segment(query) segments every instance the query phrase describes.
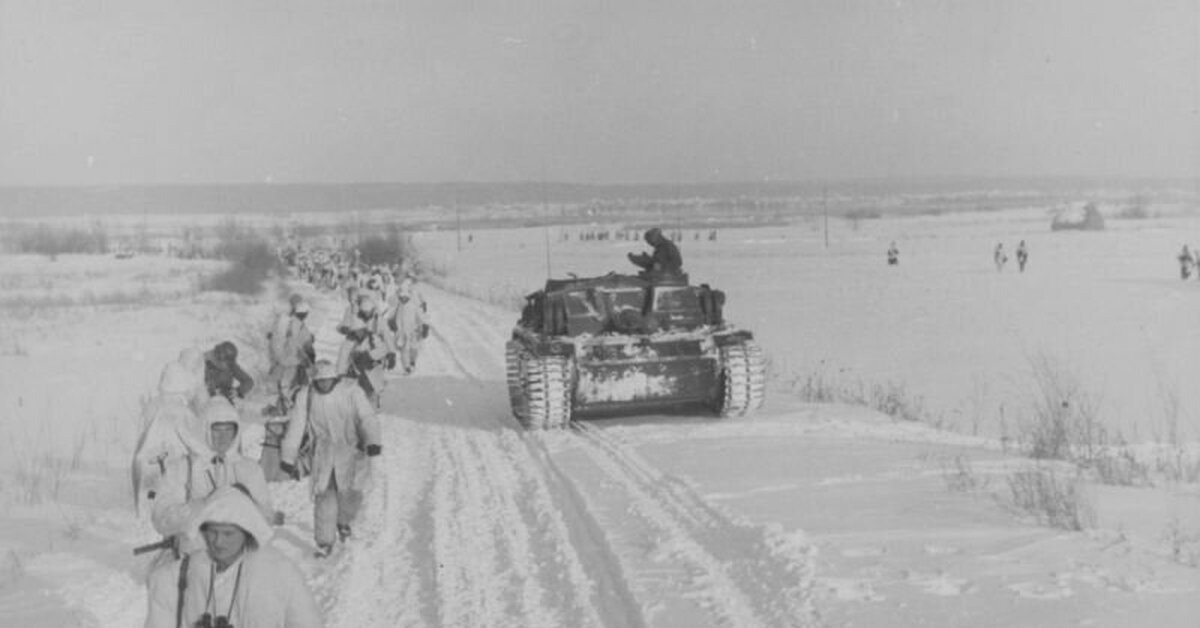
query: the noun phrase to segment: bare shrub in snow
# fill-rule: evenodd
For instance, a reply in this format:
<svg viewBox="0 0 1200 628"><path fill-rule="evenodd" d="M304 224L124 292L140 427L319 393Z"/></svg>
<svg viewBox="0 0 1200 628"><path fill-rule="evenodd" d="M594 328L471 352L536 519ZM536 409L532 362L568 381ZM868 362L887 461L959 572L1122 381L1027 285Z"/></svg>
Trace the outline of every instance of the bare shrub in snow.
<svg viewBox="0 0 1200 628"><path fill-rule="evenodd" d="M279 260L272 248L264 240L248 239L238 242L224 242L218 248L222 256L232 262L228 268L207 278L201 285L203 290L231 292L239 294L256 295L262 292L264 282L279 269Z"/></svg>
<svg viewBox="0 0 1200 628"><path fill-rule="evenodd" d="M975 470L969 458L961 454L948 460L944 459L941 462L941 474L948 490L952 492L974 492L986 489L990 483L988 478L980 476Z"/></svg>
<svg viewBox="0 0 1200 628"><path fill-rule="evenodd" d="M846 400L847 395L841 386L839 377L829 375L826 369L818 368L809 371L803 376L793 378L792 389L800 398L806 401L820 403L828 403Z"/></svg>
<svg viewBox="0 0 1200 628"><path fill-rule="evenodd" d="M1200 532L1185 530L1177 517L1172 517L1162 535L1162 540L1166 544L1172 560L1176 563L1190 567L1200 567Z"/></svg>
<svg viewBox="0 0 1200 628"><path fill-rule="evenodd" d="M0 356L28 357L29 353L27 348L20 338L13 335L8 336L0 339Z"/></svg>
<svg viewBox="0 0 1200 628"><path fill-rule="evenodd" d="M410 234L403 231L398 225L390 224L385 229L384 234L369 236L359 241L358 248L361 257L360 261L369 265L400 263L412 269L417 270L419 256Z"/></svg>
<svg viewBox="0 0 1200 628"><path fill-rule="evenodd" d="M1163 479L1168 482L1193 484L1200 483L1200 453L1177 445L1157 454L1154 463L1154 470Z"/></svg>
<svg viewBox="0 0 1200 628"><path fill-rule="evenodd" d="M7 553L0 558L0 587L5 587L20 580L25 576L26 572L25 562L15 549L9 549Z"/></svg>
<svg viewBox="0 0 1200 628"><path fill-rule="evenodd" d="M1018 510L1036 517L1040 523L1067 530L1080 531L1095 524L1094 508L1082 489L1078 473L1071 477L1061 476L1052 466L1040 465L1015 472L1007 477L1009 503Z"/></svg>
<svg viewBox="0 0 1200 628"><path fill-rule="evenodd" d="M876 383L871 386L869 406L894 418L912 421L920 420L924 416L923 401L921 397L910 394L905 386L897 382L889 381L883 384Z"/></svg>
<svg viewBox="0 0 1200 628"><path fill-rule="evenodd" d="M1107 445L1107 433L1099 417L1099 404L1095 396L1084 389L1077 375L1058 362L1043 354L1031 358L1033 385L1033 397L1030 415L1018 423L1018 440L1031 458L1040 459L1087 461L1096 456Z"/></svg>
<svg viewBox="0 0 1200 628"><path fill-rule="evenodd" d="M1142 204L1138 203L1122 208L1116 213L1115 217L1119 219L1138 220L1147 219L1151 217L1151 212Z"/></svg>
<svg viewBox="0 0 1200 628"><path fill-rule="evenodd" d="M925 418L923 397L912 395L903 383L892 381L867 385L860 378L847 383L847 369L841 368L835 373L830 372L830 367L822 360L818 366L801 375L794 375L788 378L791 391L805 401L820 403L842 403L869 407L897 419L916 421Z"/></svg>
<svg viewBox="0 0 1200 628"><path fill-rule="evenodd" d="M1126 446L1103 449L1092 458L1084 463L1084 467L1094 470L1099 481L1105 484L1123 486L1148 486L1152 485L1149 465L1139 460L1133 451Z"/></svg>
<svg viewBox="0 0 1200 628"><path fill-rule="evenodd" d="M43 224L31 225L10 222L6 227L2 243L5 249L18 253L31 253L44 255L55 261L58 255L71 253L92 254L103 254L109 251L109 238L104 226L97 222L89 229L70 226L58 226Z"/></svg>
<svg viewBox="0 0 1200 628"><path fill-rule="evenodd" d="M147 286L139 290L124 290L96 293L90 290L85 290L77 296L66 294L42 295L17 295L6 297L0 297L0 309L21 313L34 313L40 310L73 307L126 307L152 305L163 301L168 295L153 292Z"/></svg>

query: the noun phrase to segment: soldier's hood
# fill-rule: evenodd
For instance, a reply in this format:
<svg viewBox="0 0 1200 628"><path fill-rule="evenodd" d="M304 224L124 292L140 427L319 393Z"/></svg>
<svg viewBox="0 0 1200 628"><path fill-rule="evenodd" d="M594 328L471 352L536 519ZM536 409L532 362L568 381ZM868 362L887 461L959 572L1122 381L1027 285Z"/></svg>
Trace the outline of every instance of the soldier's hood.
<svg viewBox="0 0 1200 628"><path fill-rule="evenodd" d="M220 423L235 423L238 427L238 434L228 453L234 453L238 451L242 427L240 417L237 411L224 397L216 396L211 398L201 411L200 417L203 424L204 434L203 443L206 449L193 452L207 456L215 453L212 442L212 425Z"/></svg>
<svg viewBox="0 0 1200 628"><path fill-rule="evenodd" d="M200 529L205 523L232 524L237 526L254 538L260 548L269 543L274 533L269 523L264 518L255 501L235 486L227 486L218 489L209 496L204 505L192 520L189 526L189 533L201 537Z"/></svg>
<svg viewBox="0 0 1200 628"><path fill-rule="evenodd" d="M179 356L178 361L184 368L193 373L203 373L204 362L205 360L204 353L199 349L193 347L189 347L182 350Z"/></svg>
<svg viewBox="0 0 1200 628"><path fill-rule="evenodd" d="M166 395L184 395L192 392L195 385L195 378L184 365L178 362L171 362L165 366L160 378L159 387L159 393Z"/></svg>

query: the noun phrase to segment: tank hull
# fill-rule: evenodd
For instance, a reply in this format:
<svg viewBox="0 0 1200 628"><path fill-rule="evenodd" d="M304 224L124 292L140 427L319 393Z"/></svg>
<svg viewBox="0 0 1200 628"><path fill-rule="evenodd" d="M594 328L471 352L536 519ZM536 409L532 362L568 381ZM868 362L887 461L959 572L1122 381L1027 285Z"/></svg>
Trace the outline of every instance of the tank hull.
<svg viewBox="0 0 1200 628"><path fill-rule="evenodd" d="M627 415L701 404L725 416L726 381L731 381L726 356L730 347L744 347L753 339L749 332L738 330L699 330L685 334L543 338L518 328L508 346L508 379L514 414L528 425L543 427L568 423L571 416ZM558 407L543 400L562 400L563 408L545 417L539 408ZM762 373L760 368L755 376L761 381Z"/></svg>

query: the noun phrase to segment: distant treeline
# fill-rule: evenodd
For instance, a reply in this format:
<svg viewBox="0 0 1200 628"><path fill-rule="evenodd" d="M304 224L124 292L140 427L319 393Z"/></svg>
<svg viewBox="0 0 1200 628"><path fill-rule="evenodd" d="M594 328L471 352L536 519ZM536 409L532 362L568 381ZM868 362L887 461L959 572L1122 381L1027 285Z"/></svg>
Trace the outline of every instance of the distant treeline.
<svg viewBox="0 0 1200 628"><path fill-rule="evenodd" d="M293 213L523 205L650 202L684 199L703 199L709 203L726 201L725 209L743 209L745 199L808 199L814 203L826 196L833 198L920 195L926 198L960 199L965 195L983 198L1014 195L1029 198L1063 198L1086 192L1093 197L1109 189L1114 194L1127 194L1130 188L1151 188L1168 193L1195 194L1194 182L1157 180L1025 179L875 179L830 181L603 185L529 182L491 183L464 182L450 183L243 184L67 187L0 187L0 216L14 217L125 214L158 214Z"/></svg>

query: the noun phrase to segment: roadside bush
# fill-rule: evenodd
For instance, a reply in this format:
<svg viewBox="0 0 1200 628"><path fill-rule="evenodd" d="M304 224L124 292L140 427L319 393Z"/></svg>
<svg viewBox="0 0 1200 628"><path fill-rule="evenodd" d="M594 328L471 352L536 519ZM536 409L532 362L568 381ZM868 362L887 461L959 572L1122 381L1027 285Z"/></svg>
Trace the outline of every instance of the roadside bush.
<svg viewBox="0 0 1200 628"><path fill-rule="evenodd" d="M941 460L941 474L948 490L952 492L961 492L968 493L982 490L987 488L989 484L989 479L977 474L969 458L962 454L954 456L951 460Z"/></svg>
<svg viewBox="0 0 1200 628"><path fill-rule="evenodd" d="M3 243L5 248L17 253L29 253L45 255L54 260L61 254L77 253L84 254L106 254L109 249L109 240L106 230L98 223L87 229L77 227L53 226L42 223L35 225L9 223L6 227L6 232Z"/></svg>
<svg viewBox="0 0 1200 628"><path fill-rule="evenodd" d="M1170 553L1172 561L1178 564L1190 567L1200 567L1200 533L1186 530L1177 517L1172 517L1162 535L1162 539L1167 546Z"/></svg>
<svg viewBox="0 0 1200 628"><path fill-rule="evenodd" d="M850 210L845 213L845 217L852 221L881 219L883 214L880 210L871 208L856 208Z"/></svg>
<svg viewBox="0 0 1200 628"><path fill-rule="evenodd" d="M847 368L839 368L836 373L829 372L831 367L822 361L819 366L802 375L797 374L790 377L788 385L792 392L805 401L820 403L842 403L869 407L896 419L915 421L925 418L923 398L911 394L903 383L892 381L868 384L859 379L846 382Z"/></svg>
<svg viewBox="0 0 1200 628"><path fill-rule="evenodd" d="M1116 217L1120 219L1129 219L1134 220L1147 219L1151 217L1149 210L1145 207L1141 205L1134 205L1122 209L1117 213Z"/></svg>
<svg viewBox="0 0 1200 628"><path fill-rule="evenodd" d="M362 262L369 265L414 262L417 257L411 236L395 225L389 225L384 234L370 236L360 241L358 247Z"/></svg>
<svg viewBox="0 0 1200 628"><path fill-rule="evenodd" d="M222 291L248 295L257 295L262 291L264 282L279 268L279 260L272 248L262 240L254 239L233 243L223 242L218 248L224 258L231 261L231 265L225 270L211 276L202 282L202 289L208 291Z"/></svg>
<svg viewBox="0 0 1200 628"><path fill-rule="evenodd" d="M1065 530L1080 531L1093 525L1095 521L1094 508L1083 491L1078 477L1061 477L1052 467L1039 465L1034 468L1018 471L1007 477L1010 498L1013 507L1037 518L1040 523Z"/></svg>
<svg viewBox="0 0 1200 628"><path fill-rule="evenodd" d="M1133 452L1126 447L1120 447L1107 450L1086 462L1086 467L1095 471L1097 479L1104 484L1120 486L1148 486L1152 485L1149 465L1137 459Z"/></svg>
<svg viewBox="0 0 1200 628"><path fill-rule="evenodd" d="M1190 451L1180 446L1175 446L1164 452L1160 452L1155 461L1154 465L1156 473L1168 482L1196 484L1200 482L1200 456L1194 451Z"/></svg>
<svg viewBox="0 0 1200 628"><path fill-rule="evenodd" d="M1034 395L1030 416L1018 424L1019 433L1017 437L1029 456L1036 459L1070 460L1080 462L1093 460L1104 451L1109 437L1098 416L1099 401L1083 388L1078 377L1063 365L1043 354L1031 358Z"/></svg>
<svg viewBox="0 0 1200 628"><path fill-rule="evenodd" d="M906 387L898 382L889 381L883 384L876 383L872 385L869 406L894 418L910 421L920 420L924 415L924 406L922 398L910 395Z"/></svg>

